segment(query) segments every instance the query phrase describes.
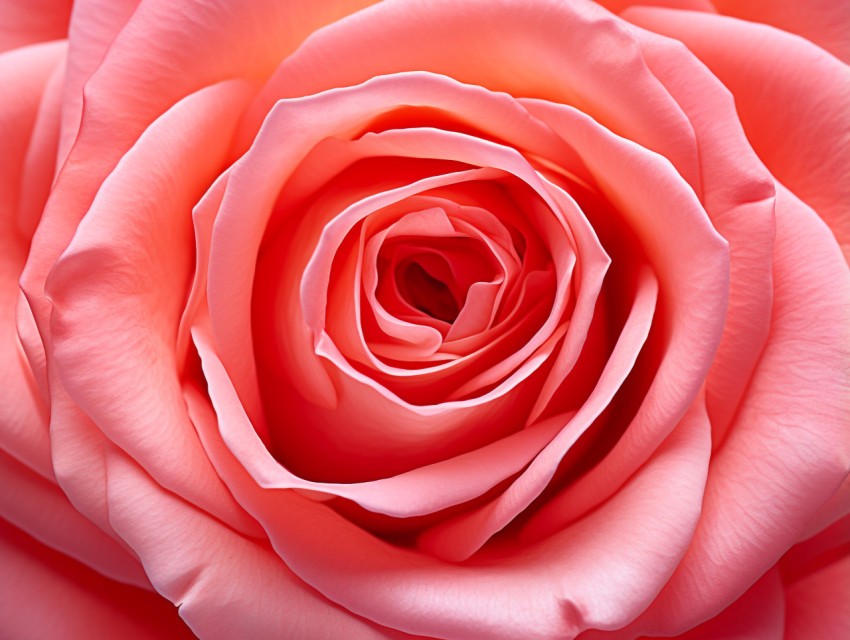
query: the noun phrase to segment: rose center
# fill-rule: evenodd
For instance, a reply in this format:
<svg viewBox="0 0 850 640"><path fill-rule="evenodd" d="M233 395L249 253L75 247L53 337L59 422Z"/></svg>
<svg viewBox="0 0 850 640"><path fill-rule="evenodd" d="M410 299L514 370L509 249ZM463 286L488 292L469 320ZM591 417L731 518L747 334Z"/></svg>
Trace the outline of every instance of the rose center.
<svg viewBox="0 0 850 640"><path fill-rule="evenodd" d="M464 301L456 299L449 285L438 278L430 274L419 262L411 261L403 269L403 273L396 275L400 293L410 305L432 317L451 324L456 320Z"/></svg>
<svg viewBox="0 0 850 640"><path fill-rule="evenodd" d="M447 335L454 325L469 323L465 318L472 312L465 307L476 298L475 288L483 285L498 288L503 280L502 271L498 262L482 241L458 235L453 236L412 237L404 235L385 241L378 254L376 264L380 282L376 296L388 313L405 322L430 326Z"/></svg>

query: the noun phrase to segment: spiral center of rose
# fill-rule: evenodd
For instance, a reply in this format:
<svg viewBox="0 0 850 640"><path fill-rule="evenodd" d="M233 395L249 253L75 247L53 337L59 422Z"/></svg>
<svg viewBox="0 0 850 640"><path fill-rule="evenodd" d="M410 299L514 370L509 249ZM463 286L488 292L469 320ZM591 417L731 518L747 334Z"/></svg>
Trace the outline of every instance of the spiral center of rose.
<svg viewBox="0 0 850 640"><path fill-rule="evenodd" d="M260 350L260 380L267 421L280 427L272 435L275 456L302 476L348 482L395 474L441 459L449 453L461 454L522 428L538 396L522 392L543 380L549 368L542 366L559 347L571 323L578 292L577 233L569 222L579 216L575 203L556 193L529 166L502 167L389 156L381 146L406 135L436 135L431 129L390 131L362 137L352 148L374 153L334 176L314 198L303 195L324 165L318 161L352 150L333 142L325 145L334 155L315 154L282 192L257 265L254 317L256 343L278 349L277 355ZM457 410L458 416L483 411L472 432L460 421L433 419ZM358 396L345 430L339 430L338 407ZM463 142L485 147L495 165L513 163L485 143L464 137ZM310 404L308 413L292 409ZM390 432L375 425L392 423ZM348 453L357 451L357 464Z"/></svg>
<svg viewBox="0 0 850 640"><path fill-rule="evenodd" d="M487 259L488 250L481 242L467 238L450 238L428 239L405 238L386 244L379 253L377 263L379 278L379 291L385 294L389 292L397 293L399 298L410 307L411 312L420 312L433 319L449 324L455 323L465 306L472 286L477 282L492 283L499 281L498 269ZM384 303L383 296L379 295L378 301ZM388 283L383 282L388 278L393 281Z"/></svg>
<svg viewBox="0 0 850 640"><path fill-rule="evenodd" d="M449 323L453 323L457 317L463 301L459 301L455 296L450 285L434 276L418 262L411 262L406 267L399 281L402 295L412 306L434 318Z"/></svg>

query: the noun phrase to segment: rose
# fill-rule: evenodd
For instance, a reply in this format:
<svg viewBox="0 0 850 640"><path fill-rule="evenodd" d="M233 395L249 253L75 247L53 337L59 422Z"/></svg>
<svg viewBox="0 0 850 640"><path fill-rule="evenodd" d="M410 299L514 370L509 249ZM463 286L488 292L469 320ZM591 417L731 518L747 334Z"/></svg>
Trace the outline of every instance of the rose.
<svg viewBox="0 0 850 640"><path fill-rule="evenodd" d="M846 241L842 164L846 148L846 67L810 43L769 28L703 12L614 6L628 21L684 41L711 71L677 43L637 28L590 3L430 4L388 2L355 14L356 7L282 8L151 3L135 7L76 6L66 78L61 44L40 45L7 54L2 73L23 91L2 104L10 141L4 221L9 227L3 303L10 397L3 433L4 519L100 573L91 573L8 526L3 551L17 571L11 635L56 618L110 635L188 633L151 589L180 605L183 618L200 637L383 637L399 631L444 638L677 635L720 613L691 634L709 637L750 624L775 629L785 590L789 634L836 635L846 622L837 603L814 621L814 597L846 591L846 490L838 489L847 473L847 267L837 247ZM498 318L498 294L513 301L493 331L458 315L456 324L483 338L453 366L429 374L410 347L390 353L376 313L406 307L427 341L473 298ZM790 23L827 47L841 46L806 21ZM791 6L762 18L788 28L788 16L813 14ZM35 606L61 607L69 596L74 604L45 619L24 615ZM375 322L357 320L353 291L375 298L358 308ZM779 74L767 54L779 56L802 77ZM40 603L29 596L50 584L51 596ZM152 608L154 622L133 612L139 604ZM23 300L14 284L22 269Z"/></svg>

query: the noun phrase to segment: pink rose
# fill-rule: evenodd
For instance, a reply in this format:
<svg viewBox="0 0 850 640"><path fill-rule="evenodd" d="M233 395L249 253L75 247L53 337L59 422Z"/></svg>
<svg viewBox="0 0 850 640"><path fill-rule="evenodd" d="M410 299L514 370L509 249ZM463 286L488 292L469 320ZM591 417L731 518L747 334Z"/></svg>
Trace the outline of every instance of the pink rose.
<svg viewBox="0 0 850 640"><path fill-rule="evenodd" d="M3 567L0 636L12 638L541 638L840 638L850 634L850 214L850 68L850 16L840 2L657 0L653 6L622 0L265 1L83 0L73 5L47 0L32 4L0 2L0 163L0 315L0 563Z"/></svg>

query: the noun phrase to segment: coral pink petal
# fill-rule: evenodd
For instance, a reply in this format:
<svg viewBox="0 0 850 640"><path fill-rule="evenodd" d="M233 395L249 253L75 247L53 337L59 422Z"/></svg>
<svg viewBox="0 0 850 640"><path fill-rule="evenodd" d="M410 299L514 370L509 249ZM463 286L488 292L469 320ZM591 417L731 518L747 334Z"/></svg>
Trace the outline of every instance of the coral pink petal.
<svg viewBox="0 0 850 640"><path fill-rule="evenodd" d="M0 405L5 408L0 434L0 448L46 478L52 478L47 433L47 413L17 331L17 307L20 298L19 279L25 263L31 232L29 219L24 225L20 215L21 205L28 194L25 185L32 181L34 172L27 167L26 158L55 143L56 137L43 129L39 115L53 78L64 61L65 43L49 43L30 46L19 50L0 54L0 84L9 89L4 96L4 107L0 112L0 137L4 142L4 151L0 156Z"/></svg>
<svg viewBox="0 0 850 640"><path fill-rule="evenodd" d="M0 157L0 222L4 239L16 229L21 187L24 177L27 156L45 89L53 73L65 60L67 45L63 41L32 45L16 50L0 54L0 81L6 89L4 93L4 104L0 117L0 130L4 143L4 152Z"/></svg>
<svg viewBox="0 0 850 640"><path fill-rule="evenodd" d="M149 581L137 559L74 508L60 488L51 481L47 480L0 452L0 486L15 488L0 492L0 511L2 518L16 526L44 544L73 558L113 579L147 589L151 589Z"/></svg>
<svg viewBox="0 0 850 640"><path fill-rule="evenodd" d="M646 64L634 33L620 20L595 3L584 0L565 2L558 0L510 0L493 4L486 0L469 0L460 4L453 0L434 0L427 3L382 2L317 31L295 53L284 61L264 88L252 112L265 115L278 99L308 95L334 88L355 85L373 77L417 69L450 76L459 81L518 96L539 98L576 107L616 132L668 157L690 184L699 184L696 146L691 128L677 105ZM558 162L550 153L542 155L567 168L573 163ZM605 51L604 55L588 56L588 51ZM260 118L255 116L253 126L259 127Z"/></svg>
<svg viewBox="0 0 850 640"><path fill-rule="evenodd" d="M801 537L807 538L820 532L834 523L850 515L850 474L848 474L843 483L832 497L814 516L808 527Z"/></svg>
<svg viewBox="0 0 850 640"><path fill-rule="evenodd" d="M850 633L850 554L850 516L846 516L819 534L793 547L779 563L786 581L786 640L804 640L808 638L842 638Z"/></svg>
<svg viewBox="0 0 850 640"><path fill-rule="evenodd" d="M68 30L70 46L64 91L63 108L61 116L61 134L57 156L57 166L61 166L67 157L79 131L83 108L85 84L100 65L110 45L136 9L141 0L77 0L74 5Z"/></svg>
<svg viewBox="0 0 850 640"><path fill-rule="evenodd" d="M657 283L650 273L644 272L641 277L637 295L627 322L592 395L588 400L522 474L503 494L483 507L446 521L424 532L417 541L420 547L439 557L455 561L466 559L479 549L495 533L505 526L541 492L552 477L563 456L605 407L630 370L651 327L658 292Z"/></svg>
<svg viewBox="0 0 850 640"><path fill-rule="evenodd" d="M240 81L230 81L208 88L181 101L154 123L105 181L67 251L52 270L46 288L53 303L51 337L56 369L71 397L111 439L133 456L162 484L243 531L250 532L253 524L233 501L205 457L188 418L175 369L175 335L191 273L192 247L189 211L219 169L229 146L228 130L249 95ZM52 407L52 421L62 423L61 405ZM139 385L140 371L146 379Z"/></svg>
<svg viewBox="0 0 850 640"><path fill-rule="evenodd" d="M784 632L786 611L782 579L778 569L773 568L762 577L737 600L713 618L682 634L675 636L675 640L717 640L721 637L725 640L791 640ZM591 633L580 635L578 640L591 640L612 637L608 635ZM803 636L807 638L816 637L821 638L834 637L827 635ZM657 638L642 637L646 640L661 640ZM622 637L614 632L613 638Z"/></svg>
<svg viewBox="0 0 850 640"><path fill-rule="evenodd" d="M737 599L756 578L766 572L806 529L815 513L831 498L850 470L850 434L846 427L850 418L850 374L846 366L850 353L850 274L835 241L820 218L785 189L778 187L776 248L774 266L774 297L770 338L749 387L749 391L722 447L713 456L702 507L702 516L692 545L673 577L636 627L644 634L677 634ZM735 571L715 571L711 559L719 557ZM795 393L776 392L794 387Z"/></svg>
<svg viewBox="0 0 850 640"><path fill-rule="evenodd" d="M637 24L683 41L733 93L737 110L750 143L776 179L814 209L827 222L850 262L850 217L847 213L847 203L850 199L850 183L847 179L847 168L850 164L850 119L846 115L846 106L850 101L850 68L805 40L766 26L749 23L722 16L712 16L641 7L628 10L626 17ZM827 25L830 21L806 5L805 12ZM850 11L842 10L844 26L850 24Z"/></svg>
<svg viewBox="0 0 850 640"><path fill-rule="evenodd" d="M96 47L109 47L98 64L99 53L87 51L83 65L92 76L86 81L83 76L77 80L78 87L85 83L86 106L80 119L79 132L56 183L56 195L45 209L46 230L39 233L22 282L40 330L47 336L48 303L41 294L47 273L70 241L102 182L140 135L163 112L189 94L218 82L238 77L260 81L312 31L361 7L365 2L341 0L319 3L300 1L284 5L270 0L238 4L184 5L165 0L153 0L137 9L109 45L107 41L120 27L132 5L108 11L108 25L80 24L84 32L97 31ZM93 11L89 15L96 21L97 5L92 5ZM65 127L66 133L75 130L73 123ZM138 82L140 75L146 78L144 85Z"/></svg>
<svg viewBox="0 0 850 640"><path fill-rule="evenodd" d="M170 602L151 592L116 582L38 542L0 519L0 590L3 594L0 604L0 636L7 638L120 638L128 640L191 640L195 637L179 617L176 609Z"/></svg>
<svg viewBox="0 0 850 640"><path fill-rule="evenodd" d="M32 239L51 191L56 170L56 158L60 128L60 115L62 108L62 90L65 78L65 65L63 60L54 70L45 88L23 166L23 172L19 198L18 229L28 242Z"/></svg>
<svg viewBox="0 0 850 640"><path fill-rule="evenodd" d="M723 328L728 282L728 257L726 244L713 229L693 193L664 159L606 131L575 110L539 101L523 100L528 109L579 148L590 169L596 173L603 193L623 214L624 220L636 233L657 276L660 293L668 302L664 316L655 319L670 327L671 334L653 382L635 419L609 455L589 474L568 488L562 498L562 521L567 522L613 493L648 456L680 419L696 395L713 358ZM614 390L605 388L606 395L610 396Z"/></svg>
<svg viewBox="0 0 850 640"><path fill-rule="evenodd" d="M60 160L64 160L81 126L82 96L86 95L89 126L112 125L111 152L125 150L134 138L169 105L207 85L234 77L261 80L312 31L326 23L369 4L371 0L335 0L319 4L302 1L290 3L285 8L271 1L233 5L177 5L167 0L140 3L136 0L84 0L76 3L69 30L73 46L66 98L69 107L64 117ZM101 121L107 114L97 112L102 106L94 97L105 96L111 104L110 111L125 114L119 131L112 119ZM132 85L142 74L157 91L140 91ZM104 168L118 158L110 153L96 164ZM98 146L103 143L89 136L95 129L90 129L83 139ZM244 42L252 42L255 46L245 47ZM220 55L226 49L231 55Z"/></svg>
<svg viewBox="0 0 850 640"><path fill-rule="evenodd" d="M335 131L346 134L357 122L373 116L385 101L388 105L428 103L436 93L431 90L432 84L477 106L489 94L473 88L463 88L450 80L417 73L397 78L377 79L358 87L337 90L309 98L278 102L251 150L234 168L213 231L211 268L208 290L212 327L217 351L251 416L256 409L252 337L237 329L251 323L250 284L255 279L254 262L243 257L257 253L279 186L314 145ZM329 376L334 369L317 360L309 348L312 341L307 327L294 326L287 335L301 336L281 346L303 344L308 348L285 359L303 374L291 381L311 404L303 412L296 397L273 395L297 426L332 424L329 412L344 410L359 423L342 435L352 442L336 441L335 445L321 441L313 428L309 443L290 433L287 440L287 464L301 464L303 469L317 463L338 472L346 465L360 464L365 472L377 473L377 464L395 464L394 470L384 470L390 476L418 463L398 458L398 451L414 451L419 464L426 464L482 444L483 425L474 440L447 442L444 430L413 441L409 436L420 430L426 408L389 407L381 410L380 424L406 425L404 430L375 434L374 407L387 407L391 398L362 375L350 370L333 382ZM554 203L552 188L541 181L515 151L486 141L447 131L408 129L366 135L351 145L382 150L387 155L409 155L417 152L423 139L429 140L428 157L447 158L487 165L504 165L530 184L536 184L538 193L548 201L548 209L570 217L570 226L583 223L580 212L565 209L565 202ZM536 222L553 244L551 250L562 255L568 241L556 228L567 223L533 208ZM541 350L510 382L511 387L532 373L545 354ZM317 347L329 358L341 363L330 340L320 340ZM453 425L470 424L471 415L460 415L444 422L445 429L455 429ZM338 406L339 398L357 398L357 407L349 411ZM336 449L343 452L356 448L358 456L336 461ZM308 256L313 243L300 243L293 249ZM303 451L303 445L322 448L323 456ZM587 277L591 277L599 260L588 259ZM247 208L261 213L247 220L239 213ZM581 296L592 301L594 287L583 287ZM540 339L554 331L550 321L539 333ZM524 410L521 403L513 402L511 414L520 415ZM279 139L285 139L289 153L281 157ZM581 322L571 325L575 340L581 333ZM298 309L288 297L286 305L277 305L277 309ZM252 163L261 163L265 170L257 173ZM280 384L267 376L270 389ZM514 105L512 112L522 114L522 109ZM438 441L443 453L433 449ZM563 286L558 294L566 301ZM511 399L503 395L500 399L505 404ZM365 455L376 447L375 456Z"/></svg>
<svg viewBox="0 0 850 640"><path fill-rule="evenodd" d="M568 341L578 347L586 331L602 278L610 261L577 205L567 194L544 179L514 149L452 132L423 129L406 129L366 135L360 140L394 155L454 160L476 166L491 167L517 177L534 190L538 200L525 209L529 220L546 243L551 254L567 258L555 262L558 284L551 314L529 342L500 361L498 366L466 382L453 396L461 397L504 378L505 372L521 365L562 322L570 291L569 287L574 255L578 255L584 266L577 286L579 303L568 329Z"/></svg>
<svg viewBox="0 0 850 640"><path fill-rule="evenodd" d="M720 13L743 19L767 24L788 32L797 34L813 42L839 58L846 64L850 64L850 13L843 3L832 0L808 0L804 3L797 0L711 0Z"/></svg>
<svg viewBox="0 0 850 640"><path fill-rule="evenodd" d="M213 232L209 292L211 319L218 352L253 420L260 413L251 336L235 327L249 326L251 322L251 296L255 273L255 261L243 259L245 255L256 255L281 185L319 143L330 136L346 137L359 125L364 125L383 112L401 105L433 106L453 112L481 115L478 126L496 131L515 131L526 143L569 166L576 164L569 149L507 96L496 96L478 87L462 85L448 78L420 73L405 73L394 77L376 78L360 86L333 90L317 96L281 101L274 105L249 153L236 164ZM446 131L390 132L378 135L368 134L355 143L339 145L338 155L352 160L374 148L386 153L410 156L418 138L437 136L444 151L438 158L452 158L465 148L468 137ZM333 395L327 375L315 362L312 353L304 353L295 358L299 368L308 373L295 382L304 387L304 381L315 381L315 389L302 391L322 404ZM293 251L310 254L313 246L300 244ZM242 213L246 208L258 213L246 220ZM287 154L280 154L280 140L286 140ZM480 139L473 142L477 148L488 145ZM511 164L522 159L514 151ZM309 343L305 327L303 341ZM289 342L302 343L301 338Z"/></svg>
<svg viewBox="0 0 850 640"><path fill-rule="evenodd" d="M178 327L176 346L180 374L184 373L191 350L191 327L198 310L206 301L206 286L209 261L210 241L214 219L220 207L226 189L229 173L229 169L222 172L192 209L192 225L194 230L195 244L194 276ZM258 431L263 425L258 424Z"/></svg>
<svg viewBox="0 0 850 640"><path fill-rule="evenodd" d="M386 543L344 519L329 508L292 492L266 492L243 482L229 484L235 495L263 524L276 551L302 579L334 601L373 621L414 634L468 640L484 637L493 640L553 640L569 637L588 627L614 628L627 622L647 606L670 575L686 549L699 515L699 497L703 491L710 447L706 417L698 402L646 465L618 495L580 523L533 547L512 553L495 548L490 556L468 566L441 562L423 554ZM635 583L635 576L640 576L640 589L625 588Z"/></svg>
<svg viewBox="0 0 850 640"><path fill-rule="evenodd" d="M1 0L0 5L0 14L3 18L0 22L0 53L9 50L41 42L64 39L67 35L73 1L69 0L33 0L29 2L19 2L15 0Z"/></svg>
<svg viewBox="0 0 850 640"><path fill-rule="evenodd" d="M554 436L568 417L558 416L463 455L392 477L369 482L340 484L313 482L295 476L278 463L261 444L236 396L231 383L211 348L209 329L201 321L193 331L202 360L222 439L259 485L265 488L294 488L340 496L355 501L366 509L398 517L407 517L431 513L473 499L524 467ZM196 428L205 428L206 422Z"/></svg>
<svg viewBox="0 0 850 640"><path fill-rule="evenodd" d="M458 340L475 335L485 330L491 322L496 301L501 289L501 282L476 282L469 288L465 303L448 333L446 337L447 341Z"/></svg>
<svg viewBox="0 0 850 640"><path fill-rule="evenodd" d="M637 35L648 66L681 107L698 141L701 201L715 229L729 243L730 261L730 281L729 302L723 336L707 379L707 404L712 423L714 447L721 443L747 387L747 383L767 338L772 294L772 257L774 234L774 187L772 178L752 150L739 123L733 98L725 87L679 42L643 31Z"/></svg>
<svg viewBox="0 0 850 640"><path fill-rule="evenodd" d="M655 6L713 13L717 11L714 6L712 0L652 0L652 6ZM619 13L631 6L636 5L646 5L646 0L599 0L599 4L616 13Z"/></svg>
<svg viewBox="0 0 850 640"><path fill-rule="evenodd" d="M785 640L807 640L811 638L841 638L850 633L850 593L850 554L846 554L841 559L793 583L786 588L786 631Z"/></svg>
<svg viewBox="0 0 850 640"><path fill-rule="evenodd" d="M267 543L245 537L158 487L138 466L123 456L115 456L109 459L107 491L116 527L139 554L156 589L180 606L180 614L200 637L227 640L237 637L263 638L267 637L381 639L392 638L400 640L409 637L355 616L325 598L300 580L269 547ZM186 399L194 421L213 427L204 430L207 437L215 438L215 417L207 400L194 388L186 388ZM218 445L212 456L223 475L232 475L234 486L253 483L223 446ZM232 473L225 472L225 464Z"/></svg>
<svg viewBox="0 0 850 640"><path fill-rule="evenodd" d="M157 486L131 461L120 455L110 459L107 466L107 494L115 527L139 555L156 589L180 607L180 615L196 634L204 638L227 640L237 637L342 637L356 639L393 638L390 634L334 605L302 583L266 545L241 536Z"/></svg>

